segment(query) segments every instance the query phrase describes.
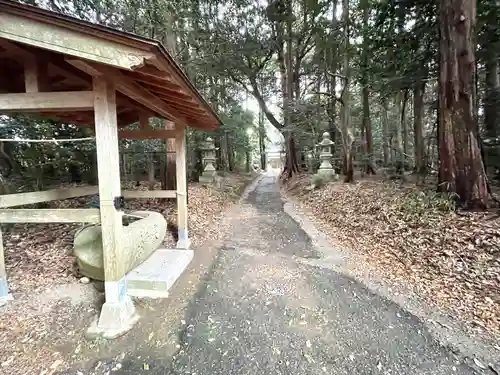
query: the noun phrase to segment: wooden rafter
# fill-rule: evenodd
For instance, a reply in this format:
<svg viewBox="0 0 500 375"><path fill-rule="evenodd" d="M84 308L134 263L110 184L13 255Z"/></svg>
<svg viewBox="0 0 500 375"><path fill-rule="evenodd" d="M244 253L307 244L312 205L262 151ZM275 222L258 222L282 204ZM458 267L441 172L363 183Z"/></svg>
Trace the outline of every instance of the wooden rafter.
<svg viewBox="0 0 500 375"><path fill-rule="evenodd" d="M131 78L138 82L149 90L153 92L163 93L165 95L172 95L176 97L176 100L183 102L187 102L199 106L198 103L194 102L191 97L178 89L172 88L168 86L163 85L159 82L153 82L139 79L135 76L130 75L130 79Z"/></svg>
<svg viewBox="0 0 500 375"><path fill-rule="evenodd" d="M63 58L58 58L45 51L40 51L34 52L27 48L18 45L12 42L0 38L0 45L1 47L17 56L20 62L39 60L50 62L47 65L63 77L67 79L76 81L77 85L80 84L84 89L92 89L92 79L88 74L66 62ZM139 103L134 102L123 95L117 95L117 101L122 104L136 109L142 112L149 112L148 109ZM93 124L93 115L91 118ZM53 84L56 82L50 82Z"/></svg>
<svg viewBox="0 0 500 375"><path fill-rule="evenodd" d="M150 65L146 65L135 71L137 73L141 75L148 76L157 79L162 79L166 81L170 82L174 85L180 88L182 86L174 82L172 75L164 71L159 70L155 67Z"/></svg>
<svg viewBox="0 0 500 375"><path fill-rule="evenodd" d="M160 95L158 95L163 101L177 107L180 110L184 111L184 112L193 114L198 115L203 114L204 112L201 108L197 107L194 107L189 105L184 102L180 102L170 98L170 97L164 94Z"/></svg>
<svg viewBox="0 0 500 375"><path fill-rule="evenodd" d="M128 119L137 120L142 112L146 112L149 116L160 117L184 126L193 126L204 129L217 127L220 120L167 51L158 42L108 29L95 25L35 8L0 0L2 6L0 10L0 68L9 75L9 80L1 83L0 88L3 92L18 93L25 91L32 92L41 91L45 92L89 90L94 74L68 63L69 60L84 62L102 71L114 72L113 84L117 89L116 99L119 106L134 108L135 114L120 114L119 125ZM40 80L44 74L33 74L36 70L43 69L46 64L47 68L46 80L47 88ZM89 117L75 114L76 122ZM70 122L72 117L64 116ZM28 72L23 77L23 71Z"/></svg>
<svg viewBox="0 0 500 375"><path fill-rule="evenodd" d="M121 92L136 101L147 106L154 108L155 111L163 117L181 124L187 126L184 116L180 113L136 82L128 78L119 71L111 68L95 64L81 60L74 60L67 60L67 62L79 69L95 77L105 77L113 82L117 90Z"/></svg>
<svg viewBox="0 0 500 375"><path fill-rule="evenodd" d="M134 79L140 82L146 83L151 85L156 86L167 88L177 93L187 97L191 98L191 96L183 91L181 86L176 83L170 79L168 79L162 76L155 76L147 75L147 76L143 74L139 71L132 72L126 72L125 74Z"/></svg>

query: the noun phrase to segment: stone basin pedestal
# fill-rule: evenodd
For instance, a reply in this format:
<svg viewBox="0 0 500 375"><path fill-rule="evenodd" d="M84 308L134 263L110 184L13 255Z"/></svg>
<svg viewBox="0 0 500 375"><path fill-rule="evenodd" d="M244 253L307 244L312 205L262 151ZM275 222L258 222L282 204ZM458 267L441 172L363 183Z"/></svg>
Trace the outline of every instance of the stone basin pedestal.
<svg viewBox="0 0 500 375"><path fill-rule="evenodd" d="M167 230L167 223L163 215L157 212L143 211L134 211L130 216L124 215L123 239L122 244L125 257L124 261L127 273L138 266L151 256L154 251L160 247L165 237ZM76 258L77 265L81 274L88 277L93 280L104 281L104 268L101 226L97 224L84 227L75 234L73 251ZM143 218L141 219L133 218L136 216Z"/></svg>

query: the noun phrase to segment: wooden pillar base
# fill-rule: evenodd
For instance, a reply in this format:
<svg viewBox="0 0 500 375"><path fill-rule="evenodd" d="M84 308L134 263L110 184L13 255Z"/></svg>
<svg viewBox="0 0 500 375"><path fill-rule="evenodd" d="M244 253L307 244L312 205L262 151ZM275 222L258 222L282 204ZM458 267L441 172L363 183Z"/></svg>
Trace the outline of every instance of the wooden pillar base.
<svg viewBox="0 0 500 375"><path fill-rule="evenodd" d="M128 332L137 322L139 318L134 305L131 299L127 294L118 301L110 301L103 304L99 317L95 319L86 332L86 338L90 340L100 337L107 339L113 339L121 336ZM107 281L105 284L105 288L107 291L118 288L119 282L111 282Z"/></svg>
<svg viewBox="0 0 500 375"><path fill-rule="evenodd" d="M0 229L0 306L7 304L7 302L13 299L12 295L9 293L9 289L7 279L7 275L5 267L5 259L3 247L3 242L2 233Z"/></svg>
<svg viewBox="0 0 500 375"><path fill-rule="evenodd" d="M191 245L191 241L188 236L188 232L187 229L183 229L179 228L178 231L178 239L176 247L178 249L189 249Z"/></svg>
<svg viewBox="0 0 500 375"><path fill-rule="evenodd" d="M13 298L9 291L8 285L6 277L4 277L0 276L0 307L8 303L6 302L13 300Z"/></svg>

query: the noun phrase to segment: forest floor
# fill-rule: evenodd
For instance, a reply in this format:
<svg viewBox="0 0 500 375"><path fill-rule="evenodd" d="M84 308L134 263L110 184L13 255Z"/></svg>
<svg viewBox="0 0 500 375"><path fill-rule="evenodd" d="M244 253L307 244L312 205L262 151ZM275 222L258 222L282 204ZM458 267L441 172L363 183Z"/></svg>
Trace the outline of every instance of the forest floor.
<svg viewBox="0 0 500 375"><path fill-rule="evenodd" d="M100 352L103 356L109 348L105 342L86 342L83 337L85 330L95 316L102 301L102 296L92 285L80 283L73 271L72 240L80 225L64 224L16 224L3 234L9 285L14 301L0 308L0 374L50 375L76 362L87 359L89 353ZM205 247L222 239L225 231L219 220L226 209L232 205L255 176L230 174L222 178L223 184L221 188L205 187L195 183L188 185L189 203L189 221L190 235L195 253L193 264L201 263L188 282L194 288L197 283L196 278L202 278L208 264L203 266L203 258L211 255ZM151 210L163 213L169 222L176 222L175 202L155 199L145 200L132 199L126 201L126 210ZM98 197L91 196L49 203L51 208L85 208ZM147 190L147 182L137 186L131 182L122 188ZM154 307L144 304L138 308L140 314L147 310L154 314ZM167 232L165 247L175 246L172 236ZM197 259L196 250L203 245L202 260Z"/></svg>
<svg viewBox="0 0 500 375"><path fill-rule="evenodd" d="M312 188L311 175L302 175L284 185L284 193L292 199L315 225L336 245L360 256L364 260L354 266L353 272L361 275L367 273L366 265L382 279L394 285L404 287L463 323L470 334L483 336L498 340L500 336L500 217L499 212L475 213L455 212L448 201L440 197L430 189L418 187L413 183L404 183L392 181L384 181L378 176L362 179L353 184L333 182L319 189ZM497 340L496 349L500 352Z"/></svg>

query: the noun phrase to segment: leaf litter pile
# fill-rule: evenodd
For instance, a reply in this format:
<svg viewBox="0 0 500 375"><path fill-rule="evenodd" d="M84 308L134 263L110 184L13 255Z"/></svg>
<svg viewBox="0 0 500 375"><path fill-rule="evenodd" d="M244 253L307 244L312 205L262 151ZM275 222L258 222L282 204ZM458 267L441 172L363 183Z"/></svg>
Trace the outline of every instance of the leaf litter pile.
<svg viewBox="0 0 500 375"><path fill-rule="evenodd" d="M81 228L82 224L17 224L3 230L3 237L9 288L14 297L14 301L1 309L0 338L0 373L16 373L37 374L44 368L50 373L57 371L49 366L55 365L63 367L67 355L51 348L52 342L82 340L82 321L87 322L96 313L98 306L89 305L87 301L95 299L95 291L92 287L84 289L85 285L78 284L73 268L72 242L76 231ZM249 181L249 177L229 174L223 178L223 188L206 187L196 184L188 184L188 215L190 235L194 248L208 240L216 240L225 233L218 223L223 210L238 197L242 189ZM169 222L176 223L176 215L175 200L149 199L130 199L125 202L125 213L137 210L149 210L163 213ZM44 208L89 208L91 203L96 200L98 196L89 196L48 203ZM148 184L145 182L136 187L134 182L123 184L122 188L129 190L148 190ZM168 231L163 244L167 247L176 246L173 237ZM71 354L72 358L77 356L78 348ZM85 292L86 296L78 296L83 290L91 293Z"/></svg>
<svg viewBox="0 0 500 375"><path fill-rule="evenodd" d="M498 336L500 324L500 216L495 213L455 213L452 202L434 192L418 190L414 186L371 180L361 181L355 184L332 183L321 189L310 190L310 178L301 178L294 187L288 186L291 193L298 193L299 202L315 217L327 234L344 245L365 255L370 263L376 265L377 271L390 280L413 288L416 292L434 303L458 314L461 319L468 323L468 327L479 331L483 329Z"/></svg>

